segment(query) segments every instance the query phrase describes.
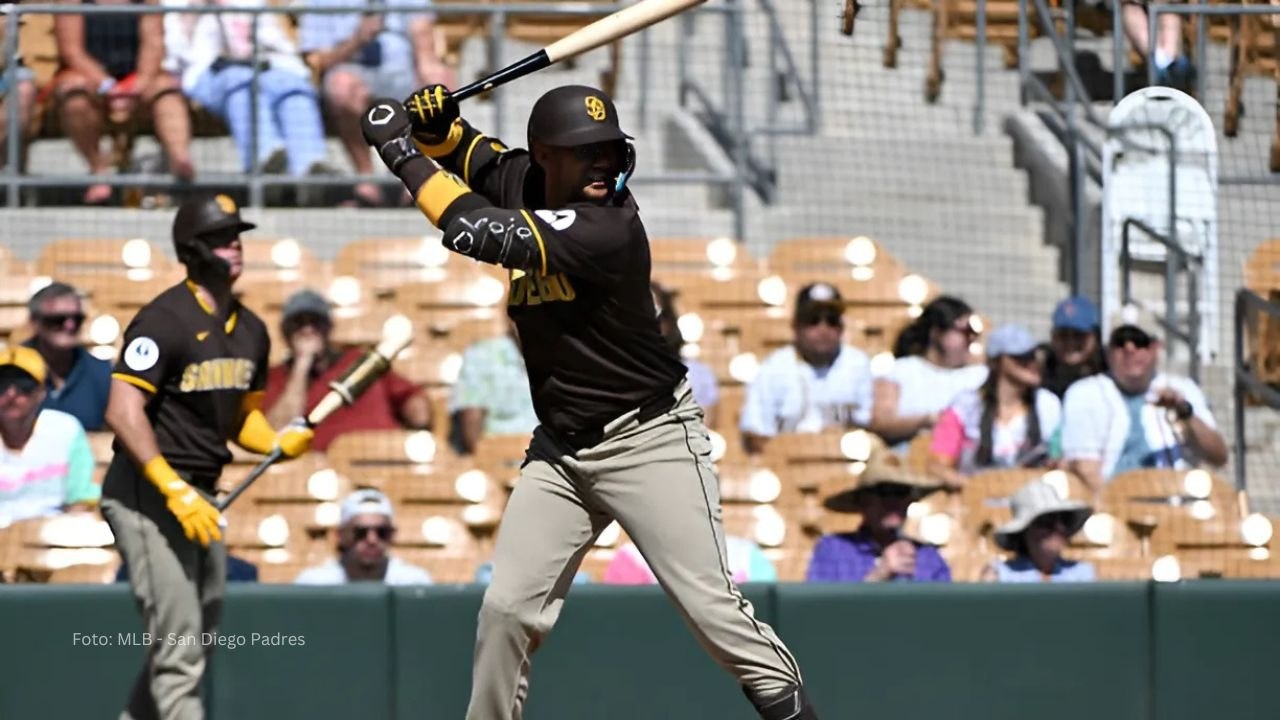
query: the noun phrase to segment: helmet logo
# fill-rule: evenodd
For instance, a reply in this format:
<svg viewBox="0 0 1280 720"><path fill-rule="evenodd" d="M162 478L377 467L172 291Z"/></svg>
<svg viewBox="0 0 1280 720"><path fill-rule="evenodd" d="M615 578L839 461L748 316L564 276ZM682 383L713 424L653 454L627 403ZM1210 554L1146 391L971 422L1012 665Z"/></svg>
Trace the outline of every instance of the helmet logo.
<svg viewBox="0 0 1280 720"><path fill-rule="evenodd" d="M217 194L214 199L219 208L226 214L235 214L237 211L237 207L235 202L229 195L223 194Z"/></svg>
<svg viewBox="0 0 1280 720"><path fill-rule="evenodd" d="M595 96L587 96L584 101L587 111L588 116L593 120L597 122L601 122L605 120L607 116L607 110L603 101L599 98Z"/></svg>

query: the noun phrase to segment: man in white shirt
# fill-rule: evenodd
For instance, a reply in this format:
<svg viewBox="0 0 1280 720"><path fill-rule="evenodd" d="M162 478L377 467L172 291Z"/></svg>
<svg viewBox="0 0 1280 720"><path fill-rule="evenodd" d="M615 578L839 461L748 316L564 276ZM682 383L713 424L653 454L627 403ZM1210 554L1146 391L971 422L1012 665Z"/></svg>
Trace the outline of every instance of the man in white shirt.
<svg viewBox="0 0 1280 720"><path fill-rule="evenodd" d="M747 388L740 424L747 453L762 453L769 438L781 433L815 433L831 428L867 425L872 403L872 379L869 360L865 353L843 342L844 326L844 303L836 288L826 283L813 283L802 288L797 298L793 319L794 343L770 354L761 365L757 375Z"/></svg>
<svg viewBox="0 0 1280 720"><path fill-rule="evenodd" d="M1189 378L1157 372L1156 366L1162 346L1163 329L1150 314L1132 305L1122 308L1113 321L1108 347L1109 372L1084 378L1069 386L1063 400L1062 451L1069 468L1096 491L1118 473L1145 467L1189 468L1203 463L1219 468L1227 462L1227 448L1201 389Z"/></svg>
<svg viewBox="0 0 1280 720"><path fill-rule="evenodd" d="M348 496L341 504L338 534L338 557L325 564L304 570L295 580L295 584L314 585L333 585L364 581L383 582L390 585L426 585L434 582L427 571L390 556L387 551L395 532L393 506L385 494L373 489L361 489Z"/></svg>

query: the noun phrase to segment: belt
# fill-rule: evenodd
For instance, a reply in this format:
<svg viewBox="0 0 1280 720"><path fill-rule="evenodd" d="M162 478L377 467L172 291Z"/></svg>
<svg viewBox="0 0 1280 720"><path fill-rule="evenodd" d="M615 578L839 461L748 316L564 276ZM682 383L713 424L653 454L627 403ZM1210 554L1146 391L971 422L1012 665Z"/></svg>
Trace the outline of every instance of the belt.
<svg viewBox="0 0 1280 720"><path fill-rule="evenodd" d="M595 446L604 440L606 424L573 432L556 431L555 435L565 444L575 451ZM663 394L639 406L635 420L640 424L647 422L667 412L676 405L677 400L671 392Z"/></svg>

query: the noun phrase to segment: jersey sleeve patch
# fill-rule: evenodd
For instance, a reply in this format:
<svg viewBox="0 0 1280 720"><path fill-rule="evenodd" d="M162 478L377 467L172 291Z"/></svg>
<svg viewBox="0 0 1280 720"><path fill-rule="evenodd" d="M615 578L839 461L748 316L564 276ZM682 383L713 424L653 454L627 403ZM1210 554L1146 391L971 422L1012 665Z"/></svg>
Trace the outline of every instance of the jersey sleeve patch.
<svg viewBox="0 0 1280 720"><path fill-rule="evenodd" d="M154 367L159 360L160 352L157 343L149 337L139 336L131 341L124 351L122 358L126 367L136 372L144 372Z"/></svg>
<svg viewBox="0 0 1280 720"><path fill-rule="evenodd" d="M571 209L563 210L553 210L544 209L540 210L536 210L534 214L556 230L561 231L568 229L575 221L577 217L576 211Z"/></svg>

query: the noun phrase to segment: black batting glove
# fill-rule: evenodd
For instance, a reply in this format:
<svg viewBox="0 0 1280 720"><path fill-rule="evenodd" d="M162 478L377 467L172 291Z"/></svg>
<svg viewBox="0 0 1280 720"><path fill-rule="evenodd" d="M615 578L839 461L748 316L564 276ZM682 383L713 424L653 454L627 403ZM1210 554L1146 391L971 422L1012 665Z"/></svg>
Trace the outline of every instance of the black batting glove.
<svg viewBox="0 0 1280 720"><path fill-rule="evenodd" d="M443 142L448 135L454 122L460 115L459 105L448 88L438 83L423 87L404 101L404 107L408 114L414 137L425 144L433 145Z"/></svg>
<svg viewBox="0 0 1280 720"><path fill-rule="evenodd" d="M411 129L409 116L401 102L387 98L380 98L373 101L361 119L361 130L366 143L373 147L390 170L398 175L401 168L410 160L416 157L423 157L410 137Z"/></svg>

